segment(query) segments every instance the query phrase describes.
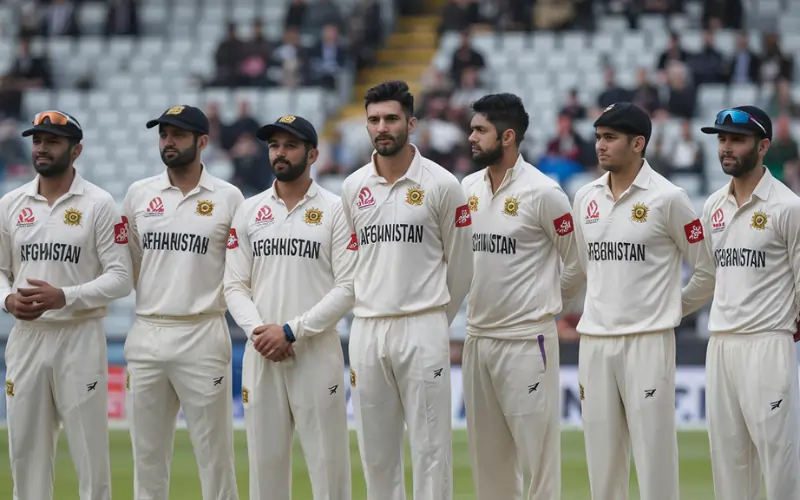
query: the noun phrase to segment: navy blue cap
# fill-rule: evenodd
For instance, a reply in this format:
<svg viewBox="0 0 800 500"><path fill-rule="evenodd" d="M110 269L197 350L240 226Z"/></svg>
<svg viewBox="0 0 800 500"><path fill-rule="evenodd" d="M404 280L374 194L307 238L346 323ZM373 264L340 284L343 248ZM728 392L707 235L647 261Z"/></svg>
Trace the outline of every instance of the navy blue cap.
<svg viewBox="0 0 800 500"><path fill-rule="evenodd" d="M196 107L185 105L171 107L158 118L148 121L146 125L148 129L160 125L171 125L181 129L202 134L209 134L210 127L208 118L203 111Z"/></svg>
<svg viewBox="0 0 800 500"><path fill-rule="evenodd" d="M718 134L722 132L755 136L760 136L772 140L773 129L771 120L766 112L757 107L747 105L724 110L719 112L717 115L714 126L708 127L702 127L701 131L706 134ZM743 115L736 113L737 111L745 113Z"/></svg>
<svg viewBox="0 0 800 500"><path fill-rule="evenodd" d="M32 122L33 126L23 131L21 135L27 137L39 132L46 132L80 141L83 137L82 128L79 122L73 116L61 111L55 110L49 110L38 113L34 118Z"/></svg>
<svg viewBox="0 0 800 500"><path fill-rule="evenodd" d="M299 116L287 115L278 119L275 123L262 126L256 133L256 137L262 141L268 141L273 134L279 131L285 131L295 136L302 141L309 143L315 148L318 146L318 135L313 125L307 120Z"/></svg>
<svg viewBox="0 0 800 500"><path fill-rule="evenodd" d="M602 126L608 127L619 131L637 136L644 136L647 144L649 142L652 131L652 122L648 114L642 109L633 103L627 102L620 102L608 106L601 115L594 123L595 128Z"/></svg>

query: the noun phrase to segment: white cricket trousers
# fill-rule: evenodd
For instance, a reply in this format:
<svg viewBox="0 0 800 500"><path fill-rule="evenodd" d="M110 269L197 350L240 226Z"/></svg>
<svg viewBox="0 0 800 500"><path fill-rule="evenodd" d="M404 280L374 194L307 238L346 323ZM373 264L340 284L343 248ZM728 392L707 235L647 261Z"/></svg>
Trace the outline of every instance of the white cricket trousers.
<svg viewBox="0 0 800 500"><path fill-rule="evenodd" d="M450 369L449 325L443 308L413 315L385 318L355 318L352 325L349 346L352 398L361 457L367 489L367 500L402 500L406 498L404 479L404 421L408 430L412 459L414 500L452 500L452 421Z"/></svg>
<svg viewBox="0 0 800 500"><path fill-rule="evenodd" d="M167 500L169 496L169 478L176 421L179 409L183 410L198 466L203 500L234 500L238 498L234 464L231 368L231 339L224 315L176 318L137 317L127 336L124 349L128 373L127 410L134 458L134 500Z"/></svg>
<svg viewBox="0 0 800 500"><path fill-rule="evenodd" d="M247 435L251 500L291 500L293 434L296 426L307 464L314 500L351 500L350 452L346 410L346 391L343 356L340 339L336 333L324 333L313 337L300 339L294 344L295 356L281 362L271 361L260 355L249 342L244 353L242 372L242 396Z"/></svg>
<svg viewBox="0 0 800 500"><path fill-rule="evenodd" d="M706 373L707 382L706 399L709 437L716 499L725 500L761 500L761 477L763 472L768 500L800 500L800 391L794 341L790 335L768 333L751 335L711 335L707 350Z"/></svg>
<svg viewBox="0 0 800 500"><path fill-rule="evenodd" d="M477 500L521 500L523 493L523 469L531 476L528 500L559 500L561 490L560 429L559 347L556 328L554 323L551 331L530 340L512 340L467 336L463 352L463 378L467 425L474 484Z"/></svg>
<svg viewBox="0 0 800 500"><path fill-rule="evenodd" d="M636 468L641 500L679 500L678 453L675 413L675 340L674 329L661 332L614 336L581 335L579 349L579 370L580 394L587 461L592 500L627 500L628 496L631 447Z"/></svg>
<svg viewBox="0 0 800 500"><path fill-rule="evenodd" d="M10 332L5 353L7 371L6 392L10 460L15 500L53 500L53 485L57 438L62 423L78 479L80 500L109 500L111 496L108 430L108 363L106 337L102 318L72 322L17 322Z"/></svg>

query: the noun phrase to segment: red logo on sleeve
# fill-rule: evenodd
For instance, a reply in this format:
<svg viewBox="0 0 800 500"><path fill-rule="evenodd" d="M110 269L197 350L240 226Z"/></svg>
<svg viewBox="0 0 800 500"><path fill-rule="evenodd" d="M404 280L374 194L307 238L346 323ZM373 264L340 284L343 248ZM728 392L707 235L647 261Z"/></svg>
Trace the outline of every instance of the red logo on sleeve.
<svg viewBox="0 0 800 500"><path fill-rule="evenodd" d="M233 249L238 248L239 244L239 241L236 230L235 228L231 228L229 234L229 236L227 242L227 248L229 249Z"/></svg>
<svg viewBox="0 0 800 500"><path fill-rule="evenodd" d="M695 219L695 220L684 226L684 230L687 241L691 244L693 244L703 240L704 238L704 232L702 224L699 219Z"/></svg>
<svg viewBox="0 0 800 500"><path fill-rule="evenodd" d="M470 210L468 204L464 204L466 205L461 206L456 209L455 218L455 227L465 227L471 225L471 215Z"/></svg>
<svg viewBox="0 0 800 500"><path fill-rule="evenodd" d="M357 251L359 247L356 233L352 233L351 236L349 243L346 248L349 250L353 251Z"/></svg>
<svg viewBox="0 0 800 500"><path fill-rule="evenodd" d="M114 242L117 244L128 244L128 228L125 217L122 217L123 221L114 225Z"/></svg>
<svg viewBox="0 0 800 500"><path fill-rule="evenodd" d="M557 234L561 236L564 236L573 232L574 226L573 219L571 213L567 213L553 221L554 226Z"/></svg>

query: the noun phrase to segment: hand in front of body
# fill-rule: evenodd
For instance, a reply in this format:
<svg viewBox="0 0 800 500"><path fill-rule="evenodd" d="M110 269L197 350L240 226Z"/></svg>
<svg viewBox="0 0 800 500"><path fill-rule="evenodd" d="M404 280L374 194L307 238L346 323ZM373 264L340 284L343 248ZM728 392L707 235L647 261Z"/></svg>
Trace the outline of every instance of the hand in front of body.
<svg viewBox="0 0 800 500"><path fill-rule="evenodd" d="M287 338L284 329L280 325L274 324L269 325L263 325L255 328L253 332L254 342L254 348L263 356L272 361L279 362L294 356L294 351L291 343Z"/></svg>
<svg viewBox="0 0 800 500"><path fill-rule="evenodd" d="M26 280L34 288L19 288L18 293L10 295L6 301L6 309L18 319L29 320L36 319L47 310L56 310L61 309L66 306L66 298L62 289L54 287L45 281L31 279Z"/></svg>

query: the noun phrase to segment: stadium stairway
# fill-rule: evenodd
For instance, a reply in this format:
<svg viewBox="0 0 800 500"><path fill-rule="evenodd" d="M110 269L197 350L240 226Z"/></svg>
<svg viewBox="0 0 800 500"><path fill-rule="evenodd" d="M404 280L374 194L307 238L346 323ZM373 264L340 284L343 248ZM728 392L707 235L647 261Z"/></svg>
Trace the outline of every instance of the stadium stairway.
<svg viewBox="0 0 800 500"><path fill-rule="evenodd" d="M408 82L411 92L417 96L421 90L420 83L421 77L430 65L438 49L437 28L440 21L440 11L446 0L430 0L427 4L427 13L419 16L403 16L398 19L397 28L389 37L385 46L377 52L377 64L373 67L362 69L357 76L352 101L341 108L337 114L331 117L326 124L324 135L330 137L335 131L338 122L363 114L363 96L367 89L383 81L398 79Z"/></svg>

